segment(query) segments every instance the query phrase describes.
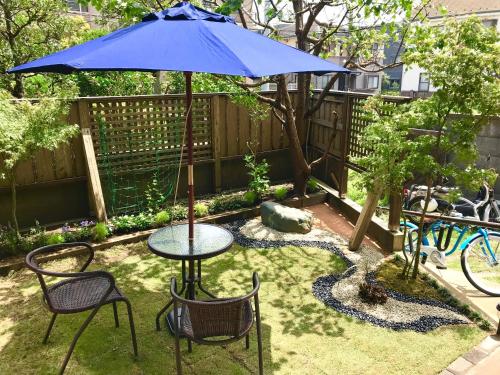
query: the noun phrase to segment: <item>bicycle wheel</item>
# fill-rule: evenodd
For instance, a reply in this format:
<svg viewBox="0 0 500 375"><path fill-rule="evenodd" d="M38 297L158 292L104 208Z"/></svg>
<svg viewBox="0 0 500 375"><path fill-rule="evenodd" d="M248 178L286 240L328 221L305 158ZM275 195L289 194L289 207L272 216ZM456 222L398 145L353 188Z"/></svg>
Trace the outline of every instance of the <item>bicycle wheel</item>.
<svg viewBox="0 0 500 375"><path fill-rule="evenodd" d="M487 246L486 240L482 235L478 235L467 244L466 248L462 251L461 258L461 264L463 272L470 283L479 290L488 295L493 296L500 296L500 265L499 261L500 253L500 233L488 233L487 239L488 239L491 251L494 255L497 261L494 261Z"/></svg>

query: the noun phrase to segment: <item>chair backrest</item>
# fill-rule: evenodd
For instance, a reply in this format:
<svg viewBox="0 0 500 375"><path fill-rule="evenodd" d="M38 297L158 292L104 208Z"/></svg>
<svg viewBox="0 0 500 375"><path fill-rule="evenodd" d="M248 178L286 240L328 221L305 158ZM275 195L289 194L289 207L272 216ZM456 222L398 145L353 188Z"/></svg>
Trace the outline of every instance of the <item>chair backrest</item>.
<svg viewBox="0 0 500 375"><path fill-rule="evenodd" d="M37 260L38 256L52 253L63 249L77 247L86 247L89 251L89 257L81 268L79 272L83 272L93 259L94 253L92 246L90 244L83 242L75 242L71 243L67 243L44 246L36 249L27 254L25 258L26 266L36 274L43 292L46 301L52 308L48 292L47 285L43 276L48 276L60 278L75 277L76 273L72 272L57 272L44 269L40 266Z"/></svg>
<svg viewBox="0 0 500 375"><path fill-rule="evenodd" d="M176 292L177 288L175 278L172 279L172 297L182 305L181 322L181 326L189 322L185 320L190 319L189 325L192 329L192 334L195 339L202 339L212 337L226 337L237 338L241 337L242 328L242 324L253 318L251 299L257 295L260 285L257 273L253 274L253 290L248 294L242 297L218 299L207 301L188 300L181 297Z"/></svg>

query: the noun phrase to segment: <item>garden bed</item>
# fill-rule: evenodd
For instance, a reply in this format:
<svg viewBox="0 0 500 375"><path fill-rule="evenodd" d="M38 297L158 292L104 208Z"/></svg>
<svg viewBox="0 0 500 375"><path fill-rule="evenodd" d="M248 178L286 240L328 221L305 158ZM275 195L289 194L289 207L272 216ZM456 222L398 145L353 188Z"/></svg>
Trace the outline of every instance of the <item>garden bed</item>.
<svg viewBox="0 0 500 375"><path fill-rule="evenodd" d="M221 213L198 218L196 222L217 223L225 223L237 220L252 218L259 215L260 211L260 204L254 207L242 208ZM112 236L100 242L94 242L90 241L96 250L103 250L116 245L132 243L146 239L152 233L159 228L154 226L154 228L136 231L136 232ZM324 202L327 196L326 191L320 191L301 197L288 198L279 203L292 207L305 207ZM24 256L15 256L0 261L0 275L4 275L12 270L18 270L24 266ZM57 259L62 256L59 254L53 254L44 257L40 257L40 262ZM74 248L74 250L66 251L65 254L70 254L75 256L84 253L85 249ZM185 220L179 220L172 223L181 223L186 222Z"/></svg>

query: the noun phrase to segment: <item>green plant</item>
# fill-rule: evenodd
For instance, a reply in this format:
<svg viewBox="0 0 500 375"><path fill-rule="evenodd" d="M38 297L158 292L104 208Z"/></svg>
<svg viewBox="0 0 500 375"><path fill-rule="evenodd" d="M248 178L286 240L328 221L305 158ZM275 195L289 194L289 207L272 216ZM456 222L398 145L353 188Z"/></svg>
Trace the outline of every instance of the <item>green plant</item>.
<svg viewBox="0 0 500 375"><path fill-rule="evenodd" d="M244 193L243 198L246 206L253 206L256 202L258 199L257 193L256 192L251 190Z"/></svg>
<svg viewBox="0 0 500 375"><path fill-rule="evenodd" d="M60 244L65 242L65 240L64 236L60 233L53 233L49 235L47 239L47 245L51 245Z"/></svg>
<svg viewBox="0 0 500 375"><path fill-rule="evenodd" d="M245 165L248 170L248 174L250 177L249 186L249 190L255 193L256 199L260 199L268 191L270 182L268 177L269 169L269 165L264 158L259 164L256 159L256 155L250 147L250 154L246 154L244 157Z"/></svg>
<svg viewBox="0 0 500 375"><path fill-rule="evenodd" d="M155 215L155 225L157 226L161 226L167 224L170 220L170 213L164 210L159 212Z"/></svg>
<svg viewBox="0 0 500 375"><path fill-rule="evenodd" d="M110 234L108 226L104 223L102 222L98 222L94 227L92 233L93 231L93 239L98 242L100 242L107 238Z"/></svg>
<svg viewBox="0 0 500 375"><path fill-rule="evenodd" d="M163 191L160 185L156 176L155 176L148 185L145 191L145 195L147 208L150 212L157 212L161 210L165 205L166 201L169 195Z"/></svg>
<svg viewBox="0 0 500 375"><path fill-rule="evenodd" d="M286 198L288 194L288 190L286 187L282 186L283 187L278 187L274 192L274 196L276 200L280 201L285 199Z"/></svg>
<svg viewBox="0 0 500 375"><path fill-rule="evenodd" d="M170 208L170 214L173 220L183 220L187 218L188 214L188 208L185 206L178 204Z"/></svg>
<svg viewBox="0 0 500 375"><path fill-rule="evenodd" d="M234 194L230 195L223 195L215 197L209 204L209 212L212 214L239 209L245 206L245 201L241 194Z"/></svg>
<svg viewBox="0 0 500 375"><path fill-rule="evenodd" d="M362 301L371 304L382 304L386 303L388 298L387 293L384 287L380 285L376 284L370 284L365 282L360 285L359 290L359 295Z"/></svg>
<svg viewBox="0 0 500 375"><path fill-rule="evenodd" d="M5 178L9 183L11 191L11 224L18 235L19 229L17 218L16 171L19 163L32 157L41 149L54 150L62 143L66 142L72 137L78 133L79 129L78 125L68 125L64 119L68 114L68 105L62 100L43 100L36 104L28 101L14 102L9 95L0 92L0 178Z"/></svg>
<svg viewBox="0 0 500 375"><path fill-rule="evenodd" d="M196 217L203 217L208 215L209 211L209 210L208 206L204 203L196 203L194 207L194 213Z"/></svg>
<svg viewBox="0 0 500 375"><path fill-rule="evenodd" d="M136 230L143 230L151 228L154 222L154 216L149 213L140 213L136 215L124 215L112 217L110 221L113 229L113 232L118 233L127 233Z"/></svg>
<svg viewBox="0 0 500 375"><path fill-rule="evenodd" d="M320 190L320 188L316 180L312 179L309 179L307 182L307 191L308 193L312 193L316 192Z"/></svg>

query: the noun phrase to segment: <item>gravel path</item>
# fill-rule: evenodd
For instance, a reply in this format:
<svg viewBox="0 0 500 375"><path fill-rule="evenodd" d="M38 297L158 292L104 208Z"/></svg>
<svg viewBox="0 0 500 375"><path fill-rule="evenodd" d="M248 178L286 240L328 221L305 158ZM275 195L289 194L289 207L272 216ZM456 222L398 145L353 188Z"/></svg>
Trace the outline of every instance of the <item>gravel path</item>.
<svg viewBox="0 0 500 375"><path fill-rule="evenodd" d="M359 285L365 281L374 282L375 272L384 260L383 254L365 245L357 252L349 252L346 240L330 232L316 228L307 234L283 233L262 225L260 218L256 218L243 223L236 224L231 227L236 236L236 240L246 246L263 247L280 247L286 244L295 245L313 245L336 253L345 259L349 265L343 275L329 275L318 278L313 285L313 292L315 296L329 306L341 312L378 325L398 330L403 329L411 329L416 331L425 332L445 324L466 324L470 322L467 318L448 305L438 301L421 299L404 295L394 291L388 290L389 297L387 303L382 305L375 305L364 303L358 296Z"/></svg>

